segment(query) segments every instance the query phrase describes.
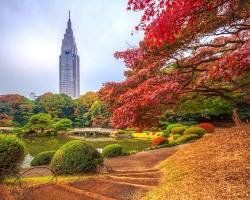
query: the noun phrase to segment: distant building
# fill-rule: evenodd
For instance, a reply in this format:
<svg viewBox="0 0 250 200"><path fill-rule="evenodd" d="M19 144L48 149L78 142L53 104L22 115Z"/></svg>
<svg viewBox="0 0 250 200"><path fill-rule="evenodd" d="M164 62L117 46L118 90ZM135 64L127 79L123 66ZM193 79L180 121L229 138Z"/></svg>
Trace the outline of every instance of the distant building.
<svg viewBox="0 0 250 200"><path fill-rule="evenodd" d="M80 59L78 55L77 48L71 25L70 12L69 13L69 18L67 24L67 28L62 41L61 52L61 53L59 57L59 85L59 89L61 94L65 94L73 98L78 98L80 94Z"/></svg>

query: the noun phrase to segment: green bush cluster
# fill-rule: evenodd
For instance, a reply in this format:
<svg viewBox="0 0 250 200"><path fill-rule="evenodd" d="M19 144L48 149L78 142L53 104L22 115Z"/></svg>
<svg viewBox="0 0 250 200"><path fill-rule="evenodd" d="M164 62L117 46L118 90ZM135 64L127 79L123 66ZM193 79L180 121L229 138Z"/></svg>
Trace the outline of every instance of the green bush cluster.
<svg viewBox="0 0 250 200"><path fill-rule="evenodd" d="M1 135L0 138L0 179L2 179L7 176L13 174L17 172L24 158L24 146L22 142L17 138L15 136L11 136Z"/></svg>
<svg viewBox="0 0 250 200"><path fill-rule="evenodd" d="M199 138L199 136L195 134L186 134L188 135L184 135L176 139L174 142L175 145L183 144L190 141L195 140Z"/></svg>
<svg viewBox="0 0 250 200"><path fill-rule="evenodd" d="M36 114L31 117L30 118L27 124L21 128L16 128L14 131L15 133L20 134L23 136L29 135L42 136L47 136L56 135L58 131L66 131L72 127L72 121L69 119L62 119L56 122L55 122L50 114L40 113L38 114Z"/></svg>
<svg viewBox="0 0 250 200"><path fill-rule="evenodd" d="M184 132L183 134L185 135L194 134L199 135L197 136L201 137L205 134L205 130L201 128L197 127L189 127L191 128L187 128Z"/></svg>
<svg viewBox="0 0 250 200"><path fill-rule="evenodd" d="M169 131L165 129L166 130L161 131L163 132L163 135L161 136L168 138L170 136L170 132Z"/></svg>
<svg viewBox="0 0 250 200"><path fill-rule="evenodd" d="M203 137L206 131L202 128L197 126L189 126L181 124L175 123L173 124L168 124L168 125L165 129L158 133L161 133L161 136L167 138L169 142L169 146L183 144L190 141Z"/></svg>
<svg viewBox="0 0 250 200"><path fill-rule="evenodd" d="M68 143L62 146L55 154L50 164L51 168L55 171L56 174L71 174L85 172L91 172L96 171L97 167L103 164L103 159L100 153L92 146L83 141L76 140Z"/></svg>
<svg viewBox="0 0 250 200"><path fill-rule="evenodd" d="M166 132L167 130L170 134L173 128L183 126L182 124L169 124L166 129Z"/></svg>
<svg viewBox="0 0 250 200"><path fill-rule="evenodd" d="M182 135L183 133L183 132L188 128L183 126L180 126L172 128L171 133L174 134L178 134Z"/></svg>
<svg viewBox="0 0 250 200"><path fill-rule="evenodd" d="M233 106L232 104L221 97L216 96L207 98L206 96L194 94L185 97L184 96L182 100L172 112L168 112L164 114L165 115L161 117L160 123L162 127L169 123L179 123L190 126L190 125L194 125L198 124L198 121L202 121L222 119L230 119L231 117Z"/></svg>
<svg viewBox="0 0 250 200"><path fill-rule="evenodd" d="M110 144L112 145L108 145L105 147L104 148L102 153L103 157L108 157L106 158L112 157L124 155L123 154L122 146L118 144Z"/></svg>
<svg viewBox="0 0 250 200"><path fill-rule="evenodd" d="M175 134L172 136L174 140L175 140L182 136L181 134Z"/></svg>
<svg viewBox="0 0 250 200"><path fill-rule="evenodd" d="M63 119L59 120L59 121L55 123L54 127L56 131L66 131L72 127L72 121L69 119Z"/></svg>
<svg viewBox="0 0 250 200"><path fill-rule="evenodd" d="M55 153L55 151L44 151L46 152L42 152L38 154L33 158L31 162L31 166L35 166L46 165L50 164L51 161Z"/></svg>

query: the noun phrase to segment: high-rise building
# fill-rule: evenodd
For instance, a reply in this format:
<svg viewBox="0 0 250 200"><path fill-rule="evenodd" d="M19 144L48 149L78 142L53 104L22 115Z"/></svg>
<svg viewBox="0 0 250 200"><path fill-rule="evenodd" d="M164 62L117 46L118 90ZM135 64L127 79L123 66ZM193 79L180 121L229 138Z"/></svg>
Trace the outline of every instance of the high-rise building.
<svg viewBox="0 0 250 200"><path fill-rule="evenodd" d="M59 86L60 94L65 94L73 98L78 98L80 94L80 58L79 58L76 44L72 29L70 15L70 10L69 12L69 18L67 24L67 28L62 41L61 52L60 56L59 57Z"/></svg>

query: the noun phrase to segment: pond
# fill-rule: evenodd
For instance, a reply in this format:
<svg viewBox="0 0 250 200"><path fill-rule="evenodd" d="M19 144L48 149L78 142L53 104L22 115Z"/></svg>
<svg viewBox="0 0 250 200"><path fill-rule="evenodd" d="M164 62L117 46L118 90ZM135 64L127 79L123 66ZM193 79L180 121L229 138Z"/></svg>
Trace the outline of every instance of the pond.
<svg viewBox="0 0 250 200"><path fill-rule="evenodd" d="M74 138L56 136L52 136L54 137L42 137L22 138L22 140L25 145L26 156L24 162L23 167L28 167L33 157L39 153L45 151L56 150L66 143L72 140L77 140ZM124 151L128 152L129 151L141 151L151 145L151 141L146 139L119 139L109 140L103 139L98 138L98 139L94 140L96 139L87 140L86 142L92 145L96 148L102 148L110 144L119 144L123 146Z"/></svg>

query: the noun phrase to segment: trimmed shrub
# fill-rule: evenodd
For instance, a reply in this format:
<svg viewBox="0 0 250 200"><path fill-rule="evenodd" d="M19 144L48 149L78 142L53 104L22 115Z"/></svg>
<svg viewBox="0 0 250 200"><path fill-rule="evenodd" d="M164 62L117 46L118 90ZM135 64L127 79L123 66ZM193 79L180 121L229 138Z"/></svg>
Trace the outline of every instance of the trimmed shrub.
<svg viewBox="0 0 250 200"><path fill-rule="evenodd" d="M205 130L203 128L197 127L189 127L191 128L187 128L184 132L183 135L194 134L199 135L197 136L201 137L205 134Z"/></svg>
<svg viewBox="0 0 250 200"><path fill-rule="evenodd" d="M173 134L170 134L168 138L169 143L170 142L173 142L174 141Z"/></svg>
<svg viewBox="0 0 250 200"><path fill-rule="evenodd" d="M176 144L183 144L190 141L195 140L199 138L199 136L195 134L185 134L187 135L182 135L182 136L176 139L177 140L173 142Z"/></svg>
<svg viewBox="0 0 250 200"><path fill-rule="evenodd" d="M183 133L187 128L183 126L180 126L172 128L171 133L172 134L178 134L182 135Z"/></svg>
<svg viewBox="0 0 250 200"><path fill-rule="evenodd" d="M67 118L63 119L62 119L58 121L55 125L56 132L57 131L66 131L72 127L72 121L69 119L65 119Z"/></svg>
<svg viewBox="0 0 250 200"><path fill-rule="evenodd" d="M132 131L127 130L129 129L124 130L120 129L121 130L118 130L112 134L113 137L122 138L131 138L132 137L132 133L136 133Z"/></svg>
<svg viewBox="0 0 250 200"><path fill-rule="evenodd" d="M19 139L14 136L10 136L2 135L0 137L0 180L9 175L14 174L18 171L21 164L24 158L24 147L23 143Z"/></svg>
<svg viewBox="0 0 250 200"><path fill-rule="evenodd" d="M208 133L213 133L215 131L215 127L210 123L201 123L197 126L203 129Z"/></svg>
<svg viewBox="0 0 250 200"><path fill-rule="evenodd" d="M172 129L176 127L187 127L181 124L169 124L166 129L166 130L170 132L168 133L171 133Z"/></svg>
<svg viewBox="0 0 250 200"><path fill-rule="evenodd" d="M152 142L152 146L156 146L161 145L169 142L168 141L165 137L159 137L155 138Z"/></svg>
<svg viewBox="0 0 250 200"><path fill-rule="evenodd" d="M161 130L160 132L156 132L155 134L160 137L164 137L164 134Z"/></svg>
<svg viewBox="0 0 250 200"><path fill-rule="evenodd" d="M75 140L70 142L69 142L64 145L58 150L56 152L52 159L50 164L51 168L55 171L56 174L71 174L85 172L91 172L96 171L97 167L103 164L103 159L100 153L92 146L83 141Z"/></svg>
<svg viewBox="0 0 250 200"><path fill-rule="evenodd" d="M170 136L170 132L169 131L165 129L166 130L161 131L163 132L163 135L162 136L166 138L168 138Z"/></svg>
<svg viewBox="0 0 250 200"><path fill-rule="evenodd" d="M182 136L181 134L175 134L171 137L173 137L173 140L175 140Z"/></svg>
<svg viewBox="0 0 250 200"><path fill-rule="evenodd" d="M31 166L35 166L46 165L50 164L51 161L55 153L55 151L44 151L46 152L42 152L38 154L33 158L31 162Z"/></svg>
<svg viewBox="0 0 250 200"><path fill-rule="evenodd" d="M115 132L116 135L120 135L127 134L127 131L125 130L120 129Z"/></svg>
<svg viewBox="0 0 250 200"><path fill-rule="evenodd" d="M102 153L103 157L109 157L107 158L119 156L123 155L122 146L118 144L113 144L105 146Z"/></svg>

